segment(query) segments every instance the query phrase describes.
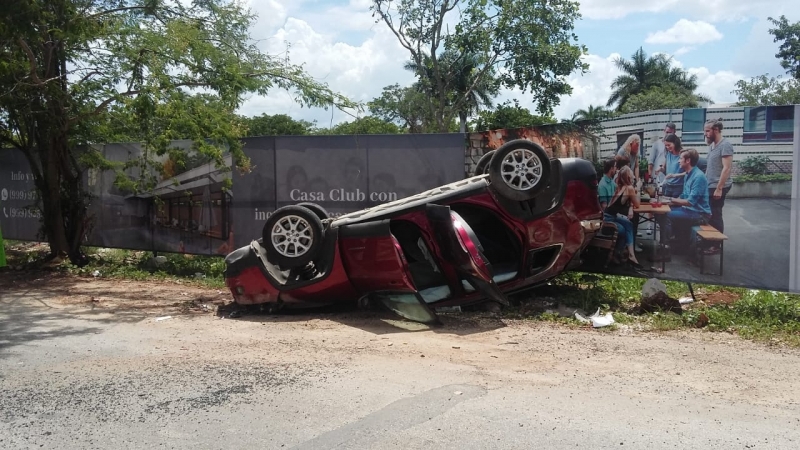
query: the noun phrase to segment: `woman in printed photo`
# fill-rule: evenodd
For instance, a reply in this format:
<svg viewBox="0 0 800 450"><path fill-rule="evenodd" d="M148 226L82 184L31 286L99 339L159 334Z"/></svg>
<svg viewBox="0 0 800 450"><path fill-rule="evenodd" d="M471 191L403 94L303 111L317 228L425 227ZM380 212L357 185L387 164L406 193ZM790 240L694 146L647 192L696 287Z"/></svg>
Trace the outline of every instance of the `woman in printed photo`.
<svg viewBox="0 0 800 450"><path fill-rule="evenodd" d="M624 231L620 238L625 238L625 246L628 251L628 263L637 269L644 269L636 258L634 247L634 226L631 221L633 218L633 209L640 206L640 199L633 185L633 180L634 174L630 167L624 166L618 170L616 178L616 189L605 211L605 219L609 221L613 221L623 227Z"/></svg>

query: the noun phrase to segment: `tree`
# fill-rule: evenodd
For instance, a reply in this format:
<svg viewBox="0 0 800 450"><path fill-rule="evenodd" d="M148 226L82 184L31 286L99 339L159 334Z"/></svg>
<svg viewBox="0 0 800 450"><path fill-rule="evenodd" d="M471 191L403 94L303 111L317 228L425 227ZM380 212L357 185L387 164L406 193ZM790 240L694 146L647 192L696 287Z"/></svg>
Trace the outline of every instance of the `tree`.
<svg viewBox="0 0 800 450"><path fill-rule="evenodd" d="M512 129L517 128L537 126L556 123L552 117L539 116L533 114L526 108L521 107L515 98L512 105L511 101L507 101L500 105L493 111L485 111L480 113L476 122L476 130Z"/></svg>
<svg viewBox="0 0 800 450"><path fill-rule="evenodd" d="M662 109L668 109L697 108L699 105L698 96L687 91L671 85L667 84L659 87L652 87L645 91L629 97L620 110L621 113L628 113L641 112Z"/></svg>
<svg viewBox="0 0 800 450"><path fill-rule="evenodd" d="M768 31L774 36L774 42L782 41L778 52L775 56L781 60L781 65L790 75L796 79L800 79L800 21L790 24L785 16L781 15L781 17L777 20L770 17L767 19L777 28L772 28Z"/></svg>
<svg viewBox="0 0 800 450"><path fill-rule="evenodd" d="M247 118L242 118L248 130L245 136L266 136L289 135L307 135L315 124L304 120L293 120L290 116L283 114L270 115L262 114L261 115Z"/></svg>
<svg viewBox="0 0 800 450"><path fill-rule="evenodd" d="M710 100L694 92L698 88L696 75L691 75L677 67L672 67L672 58L662 54L658 54L648 57L641 47L632 56L631 61L619 57L613 62L623 73L614 79L611 85L612 91L606 106L617 105L617 111L623 111L625 105L631 97L653 90L666 90L661 94L650 93L649 98L660 97L667 98L667 93L680 93L681 97L687 95L696 97L696 102ZM659 106L655 109L662 108L669 106Z"/></svg>
<svg viewBox="0 0 800 450"><path fill-rule="evenodd" d="M591 105L586 109L580 109L573 114L571 121L576 122L580 122L584 121L589 122L596 122L610 118L616 114L613 111L609 110L602 106L597 106Z"/></svg>
<svg viewBox="0 0 800 450"><path fill-rule="evenodd" d="M422 133L436 130L436 122L431 116L429 105L431 100L428 95L422 92L415 86L402 88L398 83L383 88L382 94L368 103L368 108L373 115L387 122L395 123L410 133Z"/></svg>
<svg viewBox="0 0 800 450"><path fill-rule="evenodd" d="M353 121L340 123L330 129L316 129L313 134L341 135L366 134L399 134L403 131L395 124L373 116L367 116Z"/></svg>
<svg viewBox="0 0 800 450"><path fill-rule="evenodd" d="M245 171L249 167L238 139L243 130L233 114L247 93L267 94L273 88L293 90L296 100L304 105L350 107L354 104L308 76L301 67L290 65L285 58L274 58L259 51L247 33L255 17L237 3L226 0L202 0L189 3L178 0L13 0L5 6L0 36L0 143L20 150L28 160L41 198L42 226L53 256L69 255L74 262L81 262L80 244L88 226L87 196L82 187L82 171L88 166L106 169L116 168L86 144L101 142L105 133L116 132L144 138L145 151L141 161L144 166L152 156L168 154L170 140L180 136L197 142L193 150L222 165L224 148L230 151L237 165ZM143 169L141 182L129 184L127 188L144 189L152 171Z"/></svg>
<svg viewBox="0 0 800 450"><path fill-rule="evenodd" d="M754 106L785 105L800 104L800 79L792 78L785 80L781 80L780 77L770 77L766 74L749 79L751 81L741 80L736 83L736 89L732 92L738 96L737 106Z"/></svg>
<svg viewBox="0 0 800 450"><path fill-rule="evenodd" d="M578 37L573 33L573 24L580 16L577 2L566 0L535 1L525 0L372 0L372 9L376 17L387 25L410 55L413 65L426 70L417 72L418 79L432 96L429 106L438 130L444 132L448 130L450 120L458 115L470 101L470 94L483 81L491 78L493 71L497 74L497 83L501 86L521 89L524 93L530 90L539 112L548 116L559 100L560 95L569 94L572 90L565 77L577 70L584 71L588 68L580 59L587 49L575 43ZM470 68L463 80L459 81L449 62L466 62L472 56L477 57L478 65ZM462 84L461 94L452 99L450 95L458 83ZM454 53L446 62L442 56L446 49ZM465 63L460 67L470 67Z"/></svg>
<svg viewBox="0 0 800 450"><path fill-rule="evenodd" d="M463 98L464 100L457 112L459 120L459 132L466 132L467 116L480 111L481 107L491 107L493 98L497 96L499 89L499 85L492 68L473 86L471 85L474 72L482 66L481 57L475 54L463 54L447 49L442 54L439 59L439 64L446 73L446 79L453 81L445 87L451 90L450 92L439 93L437 85L430 82L433 78L433 65L430 58L424 57L424 66L419 66L413 61L407 62L404 67L418 75L420 79L413 88L426 95L426 98L447 98L449 104ZM432 104L428 101L428 105Z"/></svg>

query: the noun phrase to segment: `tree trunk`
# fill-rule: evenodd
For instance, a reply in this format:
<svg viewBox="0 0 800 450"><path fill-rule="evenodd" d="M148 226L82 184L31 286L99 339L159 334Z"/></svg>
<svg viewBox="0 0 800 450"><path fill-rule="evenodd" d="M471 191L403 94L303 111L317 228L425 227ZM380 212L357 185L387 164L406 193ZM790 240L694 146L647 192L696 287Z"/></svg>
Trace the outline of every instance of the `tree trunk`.
<svg viewBox="0 0 800 450"><path fill-rule="evenodd" d="M460 127L459 128L461 134L466 133L466 124L467 116L466 112L461 111L463 112L459 112Z"/></svg>
<svg viewBox="0 0 800 450"><path fill-rule="evenodd" d="M84 191L80 172L71 166L66 136L57 136L51 139L43 139L38 142L49 143L48 148L38 150L41 160L41 179L35 183L41 194L43 231L51 249L51 257L56 258L69 257L72 263L80 266L85 264L86 259L81 250L86 221L87 209L84 198Z"/></svg>

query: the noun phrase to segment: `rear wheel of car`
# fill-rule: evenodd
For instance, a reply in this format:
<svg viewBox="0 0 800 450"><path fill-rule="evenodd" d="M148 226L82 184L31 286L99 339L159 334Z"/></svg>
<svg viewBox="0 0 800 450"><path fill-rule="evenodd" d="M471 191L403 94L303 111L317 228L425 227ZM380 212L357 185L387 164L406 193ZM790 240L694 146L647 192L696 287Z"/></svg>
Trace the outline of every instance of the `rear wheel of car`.
<svg viewBox="0 0 800 450"><path fill-rule="evenodd" d="M527 140L515 140L507 143L496 150L489 164L488 171L492 188L500 195L515 201L523 201L533 199L546 188L549 182L551 166L549 158L545 150L539 145Z"/></svg>
<svg viewBox="0 0 800 450"><path fill-rule="evenodd" d="M274 263L285 269L290 269L304 267L318 256L323 241L324 233L321 221L315 212L305 206L293 205L280 208L271 215L265 224L262 233L263 241L262 245L265 249L269 261Z"/></svg>
<svg viewBox="0 0 800 450"><path fill-rule="evenodd" d="M319 219L322 220L329 218L327 211L321 206L315 203L309 202L303 202L296 205L298 206L302 206L307 208L316 214Z"/></svg>
<svg viewBox="0 0 800 450"><path fill-rule="evenodd" d="M495 151L491 150L486 153L481 157L476 165L473 176L482 175L488 173L488 167L491 160Z"/></svg>

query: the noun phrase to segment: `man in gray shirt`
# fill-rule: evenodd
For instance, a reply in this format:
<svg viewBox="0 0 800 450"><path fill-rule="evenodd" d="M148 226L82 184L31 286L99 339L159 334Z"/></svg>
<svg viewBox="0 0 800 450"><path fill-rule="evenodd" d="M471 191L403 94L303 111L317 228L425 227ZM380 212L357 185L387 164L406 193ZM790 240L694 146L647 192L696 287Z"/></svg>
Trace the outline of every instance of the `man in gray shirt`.
<svg viewBox="0 0 800 450"><path fill-rule="evenodd" d="M662 169L664 162L666 152L662 136L662 138L655 142L648 153L648 172L651 179L655 182L663 182L665 175ZM670 122L665 125L664 132L664 136L671 134L675 134L676 128L674 123Z"/></svg>
<svg viewBox="0 0 800 450"><path fill-rule="evenodd" d="M707 161L706 175L708 182L711 217L708 223L721 232L725 232L722 211L725 199L732 186L731 170L734 151L733 147L729 141L722 137L723 124L721 119L713 119L706 122L704 126L704 134L706 142L710 145ZM705 252L707 254L715 254L720 252L719 245L708 248Z"/></svg>

